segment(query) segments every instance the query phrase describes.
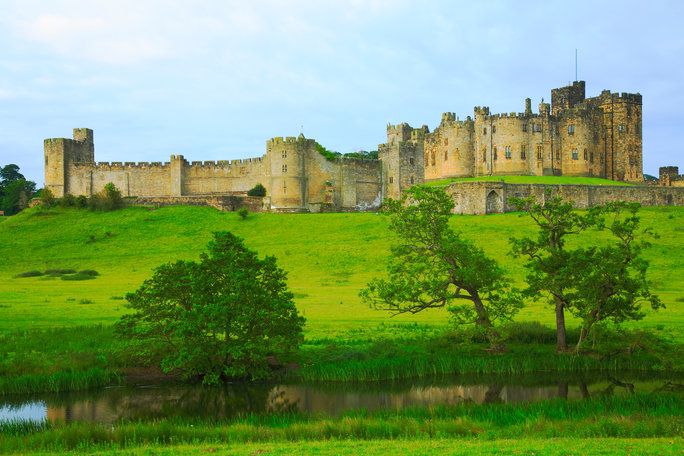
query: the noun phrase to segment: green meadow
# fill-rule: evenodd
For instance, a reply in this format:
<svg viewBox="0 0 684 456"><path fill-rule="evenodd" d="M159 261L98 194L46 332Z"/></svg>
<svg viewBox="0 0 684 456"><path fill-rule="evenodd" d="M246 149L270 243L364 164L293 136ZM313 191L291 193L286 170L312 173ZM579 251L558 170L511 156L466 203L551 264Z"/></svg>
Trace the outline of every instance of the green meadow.
<svg viewBox="0 0 684 456"><path fill-rule="evenodd" d="M391 238L383 215L372 213L318 214L251 214L243 221L236 214L220 212L207 207L170 207L158 209L131 207L120 211L102 213L75 209L30 210L0 223L0 278L2 285L0 296L0 331L113 324L125 310L124 294L136 289L158 264L179 259L197 259L214 231L228 230L244 238L248 246L263 255L274 255L289 274L289 283L301 312L307 319L306 332L307 338L331 338L394 334L394 327L418 324L424 329L444 326L447 322L446 311L434 310L414 315L393 316L371 308L359 300L358 292L371 278L384 273ZM684 341L684 207L642 208L643 223L660 234L646 254L652 265L649 276L667 308L656 313L651 312L636 325L672 333ZM526 217L514 213L486 216L453 216L452 224L503 264L521 287L524 276L522 261L509 256L509 237L532 233L533 228ZM52 269L94 270L100 274L90 280L66 280L59 276L15 277L28 271L45 271ZM553 324L553 313L544 302L529 302L516 319Z"/></svg>

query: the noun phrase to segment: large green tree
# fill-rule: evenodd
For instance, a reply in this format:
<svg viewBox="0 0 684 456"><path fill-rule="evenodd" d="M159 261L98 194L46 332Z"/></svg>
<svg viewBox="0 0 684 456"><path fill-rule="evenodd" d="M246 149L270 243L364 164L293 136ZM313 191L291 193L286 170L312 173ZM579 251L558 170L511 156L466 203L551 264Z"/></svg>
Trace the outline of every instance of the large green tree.
<svg viewBox="0 0 684 456"><path fill-rule="evenodd" d="M664 306L658 297L653 294L646 276L649 264L643 257L643 251L651 244L645 239L655 237L651 230L641 228L638 203L615 202L591 210L597 216L597 228L611 233L607 242L597 241L589 246L575 249L572 253L568 270L568 281L573 289L569 295L571 304L570 311L581 320L581 331L577 346L578 351L596 324L605 321L620 323L627 320L640 320L645 316L641 306L647 303L654 311Z"/></svg>
<svg viewBox="0 0 684 456"><path fill-rule="evenodd" d="M536 235L511 239L513 254L527 258L525 265L527 270L525 296L536 300L544 297L549 300L555 310L556 330L556 345L558 351L566 351L568 347L565 317L565 312L570 306L570 295L572 283L568 279L571 272L571 260L572 254L566 246L568 238L581 233L596 223L594 213L581 214L574 210L573 202L565 201L558 195L553 195L547 191L541 203L533 196L524 199L511 198L511 203L519 209L525 211L533 221L537 228Z"/></svg>
<svg viewBox="0 0 684 456"><path fill-rule="evenodd" d="M416 313L427 309L446 307L457 324L473 323L486 332L493 346L501 347L499 335L493 326L494 320L509 319L518 311L522 304L519 294L511 285L500 265L493 259L486 256L480 248L450 227L449 223L454 205L452 199L441 189L419 186L414 186L405 192L400 200L387 200L384 204L384 211L390 218L389 228L395 235L396 242L392 246L388 266L388 278L374 278L360 294L362 298L377 308L397 313Z"/></svg>
<svg viewBox="0 0 684 456"><path fill-rule="evenodd" d="M15 164L9 164L0 168L0 209L7 215L15 214L27 207L29 199L33 196L36 190L36 186L35 182L29 181L19 172L19 167Z"/></svg>
<svg viewBox="0 0 684 456"><path fill-rule="evenodd" d="M256 253L246 248L241 239L226 231L215 234L199 261L179 261L158 267L152 276L135 292L127 295L128 306L134 313L123 316L117 327L117 333L127 344L132 354L147 362L159 361L165 372L181 372L186 378L199 377L207 384L235 378L264 378L270 374L268 359L273 356L282 361L294 352L301 342L304 318L299 316L286 282L286 273L278 267L274 257L259 259Z"/></svg>

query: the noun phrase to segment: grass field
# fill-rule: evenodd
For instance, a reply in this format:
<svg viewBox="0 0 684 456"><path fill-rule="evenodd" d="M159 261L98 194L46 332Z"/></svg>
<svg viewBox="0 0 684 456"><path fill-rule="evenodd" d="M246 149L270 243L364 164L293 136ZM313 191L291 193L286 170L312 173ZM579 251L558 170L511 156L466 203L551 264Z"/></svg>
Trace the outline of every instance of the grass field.
<svg viewBox="0 0 684 456"><path fill-rule="evenodd" d="M237 456L255 456L304 455L337 456L356 455L383 456L389 454L420 456L443 455L455 456L476 454L485 456L511 454L562 456L583 456L589 454L600 456L621 454L669 456L681 455L681 447L684 443L681 437L654 439L626 439L604 438L574 439L561 438L545 439L525 439L482 441L474 439L464 439L456 441L449 439L379 440L340 440L275 443L241 444L228 445L222 444L186 445L170 446L148 445L123 449L111 448L111 449L65 452L61 454L75 455L79 454L112 455L189 455L226 454Z"/></svg>
<svg viewBox="0 0 684 456"><path fill-rule="evenodd" d="M431 186L445 186L457 182L503 182L515 184L544 184L567 185L581 185L620 186L633 185L633 184L606 179L589 177L548 176L530 176L513 175L509 176L483 176L467 178L454 178L442 179L428 182L427 184Z"/></svg>
<svg viewBox="0 0 684 456"><path fill-rule="evenodd" d="M138 287L157 265L172 260L197 258L214 231L229 230L244 238L247 245L263 255L275 255L283 268L289 272L289 282L300 310L307 319L306 333L309 338L364 337L396 334L396 324L415 323L440 326L446 324L446 312L435 310L412 316L391 317L386 313L372 309L358 299L358 292L371 278L384 273L390 240L384 216L370 213L328 214L251 214L244 222L235 214L202 207L171 207L154 210L138 206L115 212L100 213L74 209L56 209L45 212L30 210L0 223L0 279L3 285L0 295L0 331L101 324L110 325L125 311L123 296ZM654 228L661 236L646 254L651 261L650 277L668 309L647 316L640 325L668 330L684 339L684 208L643 208L644 225ZM525 274L521 262L509 256L509 237L533 232L528 219L515 213L487 216L454 216L452 224L501 261L520 285ZM96 270L100 275L89 281L71 281L52 276L14 278L18 274L33 270L57 269ZM550 325L554 315L544 303L530 303L519 315L518 320L537 320Z"/></svg>

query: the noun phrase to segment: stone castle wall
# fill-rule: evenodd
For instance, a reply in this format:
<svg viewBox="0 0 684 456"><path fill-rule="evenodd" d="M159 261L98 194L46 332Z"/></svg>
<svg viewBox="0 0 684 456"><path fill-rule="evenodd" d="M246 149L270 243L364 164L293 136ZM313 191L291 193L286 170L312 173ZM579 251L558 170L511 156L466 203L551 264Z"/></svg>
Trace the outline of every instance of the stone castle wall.
<svg viewBox="0 0 684 456"><path fill-rule="evenodd" d="M565 199L573 202L576 207L584 209L610 202L624 201L640 203L644 206L684 206L684 188L671 187L639 186L605 186L571 185L519 184L510 184L502 182L465 182L451 184L446 189L447 193L453 198L455 205L454 213L479 215L497 213L512 212L517 209L509 203L509 199L513 197L524 198L532 195L539 201L544 201L545 195L548 189L553 194L559 194Z"/></svg>
<svg viewBox="0 0 684 456"><path fill-rule="evenodd" d="M269 209L287 211L350 210L377 209L382 201L382 169L379 161L341 158L329 161L318 152L316 141L302 137L274 138L266 142L266 155L256 158L227 161L188 161L181 155L172 155L169 162L115 162L109 163L95 162L92 129L74 129L74 139L57 138L45 140L45 184L58 198L66 194L89 196L100 192L108 182L114 183L126 197L139 197L140 201L157 201L153 204L178 204L188 198L189 204L227 205L213 202L212 196L243 195L257 184L262 184L267 190Z"/></svg>

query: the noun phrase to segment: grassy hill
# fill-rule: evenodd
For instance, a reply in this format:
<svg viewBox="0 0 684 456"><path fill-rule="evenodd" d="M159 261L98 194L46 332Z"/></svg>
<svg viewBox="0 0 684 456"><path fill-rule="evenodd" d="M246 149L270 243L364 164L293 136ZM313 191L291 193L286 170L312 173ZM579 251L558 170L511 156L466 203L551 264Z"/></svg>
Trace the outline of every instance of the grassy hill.
<svg viewBox="0 0 684 456"><path fill-rule="evenodd" d="M438 310L411 316L390 317L387 313L371 309L358 299L358 291L373 277L383 273L390 240L383 215L368 213L326 214L252 214L244 221L233 213L223 213L206 207L172 207L157 209L132 207L120 211L104 213L73 209L56 209L46 212L30 210L0 222L0 280L3 285L0 294L0 330L46 327L67 327L98 323L111 324L125 311L122 296L138 287L157 265L172 260L197 258L214 231L229 230L244 238L248 246L265 255L275 255L283 268L289 272L289 283L296 295L296 303L308 320L306 329L308 337L334 337L338 335L373 334L384 329L391 333L393 325L414 322L436 325L446 324L446 313ZM668 309L648 316L642 324L684 334L684 208L643 208L642 214L645 225L653 227L661 236L647 253L652 265L650 277ZM520 261L509 257L508 237L531 232L532 226L526 218L514 213L485 216L454 216L453 225L480 244L489 254L498 258L521 284L524 272ZM101 273L95 280L69 281L50 276L14 278L22 272L55 268L92 269ZM540 320L550 326L553 322L551 310L544 303L530 303L519 315L520 320Z"/></svg>
<svg viewBox="0 0 684 456"><path fill-rule="evenodd" d="M586 185L609 186L627 186L635 184L615 181L607 179L591 177L550 176L532 176L513 175L509 176L483 176L467 178L454 178L442 179L428 182L427 185L440 187L450 185L448 184L459 182L504 182L514 184L541 184L564 185Z"/></svg>

